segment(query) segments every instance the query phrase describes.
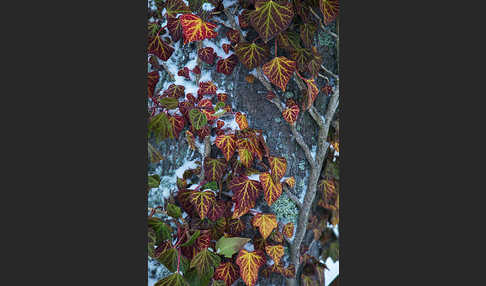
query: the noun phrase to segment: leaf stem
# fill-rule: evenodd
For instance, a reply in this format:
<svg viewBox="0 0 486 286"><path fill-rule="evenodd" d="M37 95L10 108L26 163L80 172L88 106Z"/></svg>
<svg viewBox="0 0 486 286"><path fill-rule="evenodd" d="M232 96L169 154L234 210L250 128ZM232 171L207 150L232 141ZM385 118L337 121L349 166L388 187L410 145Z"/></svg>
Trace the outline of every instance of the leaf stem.
<svg viewBox="0 0 486 286"><path fill-rule="evenodd" d="M275 57L277 57L277 39L276 36L274 41L275 43Z"/></svg>

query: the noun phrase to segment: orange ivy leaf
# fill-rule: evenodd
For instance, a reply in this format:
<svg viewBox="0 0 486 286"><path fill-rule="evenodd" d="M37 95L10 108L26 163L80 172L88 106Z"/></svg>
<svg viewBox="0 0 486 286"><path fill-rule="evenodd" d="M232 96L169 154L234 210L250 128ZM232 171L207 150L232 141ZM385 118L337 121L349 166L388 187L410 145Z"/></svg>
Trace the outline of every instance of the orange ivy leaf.
<svg viewBox="0 0 486 286"><path fill-rule="evenodd" d="M257 250L252 252L250 252L244 249L241 249L238 254L236 261L240 269L240 274L243 280L247 286L254 286L258 278L258 272L259 268L265 264L264 254L261 250Z"/></svg>
<svg viewBox="0 0 486 286"><path fill-rule="evenodd" d="M215 140L215 143L217 147L221 150L227 162L228 161L229 161L235 152L236 148L236 139L235 135L231 134L229 135L218 135Z"/></svg>
<svg viewBox="0 0 486 286"><path fill-rule="evenodd" d="M216 269L215 268L214 279L218 280L222 280L225 282L226 286L230 286L239 278L238 267L238 266L234 264L230 261L227 262L223 263L221 263Z"/></svg>
<svg viewBox="0 0 486 286"><path fill-rule="evenodd" d="M216 95L217 88L215 84L211 81L206 81L208 82L200 82L199 84L198 95L202 95L200 96L207 95Z"/></svg>
<svg viewBox="0 0 486 286"><path fill-rule="evenodd" d="M267 46L261 46L254 43L239 43L235 48L235 52L241 62L250 70L254 68L263 64L265 60L269 57L269 50Z"/></svg>
<svg viewBox="0 0 486 286"><path fill-rule="evenodd" d="M290 124L292 124L296 121L300 110L298 106L296 105L292 105L288 107L282 112L282 115L286 121Z"/></svg>
<svg viewBox="0 0 486 286"><path fill-rule="evenodd" d="M275 264L275 265L279 265L280 263L280 259L283 257L284 253L284 248L282 245L278 244L279 245L267 245L265 248L266 253L271 257Z"/></svg>
<svg viewBox="0 0 486 286"><path fill-rule="evenodd" d="M265 214L260 213L256 214L252 221L252 225L259 228L259 230L263 238L266 239L271 233L278 225L277 223L276 216L273 214Z"/></svg>
<svg viewBox="0 0 486 286"><path fill-rule="evenodd" d="M270 206L281 196L282 192L282 186L280 182L275 183L269 173L265 172L266 173L261 173L259 177L264 193L264 197L268 205Z"/></svg>
<svg viewBox="0 0 486 286"><path fill-rule="evenodd" d="M244 130L244 129L248 128L248 123L245 115L239 112L237 112L235 116L235 120L237 123L240 129L240 130Z"/></svg>
<svg viewBox="0 0 486 286"><path fill-rule="evenodd" d="M281 32L287 29L292 21L294 14L293 6L291 2L276 0L255 0L255 7L257 9L250 13L250 23L264 41L267 42Z"/></svg>
<svg viewBox="0 0 486 286"><path fill-rule="evenodd" d="M189 146L192 150L196 150L195 141L195 139L193 133L188 130L186 130L186 139Z"/></svg>
<svg viewBox="0 0 486 286"><path fill-rule="evenodd" d="M148 83L147 92L149 97L152 97L155 87L158 82L160 78L159 72L157 71L153 71L149 73L148 74Z"/></svg>
<svg viewBox="0 0 486 286"><path fill-rule="evenodd" d="M216 71L220 73L222 73L226 75L230 75L237 64L238 62L238 57L234 54L233 54L228 57L227 58L218 60L217 64L217 68Z"/></svg>
<svg viewBox="0 0 486 286"><path fill-rule="evenodd" d="M340 8L339 0L319 0L319 6L321 11L324 16L324 24L326 25L333 21L337 16L339 12L339 6Z"/></svg>
<svg viewBox="0 0 486 286"><path fill-rule="evenodd" d="M163 96L168 97L172 97L179 98L184 96L185 92L185 87L181 85L178 85L172 84L170 85L169 85L168 89L163 92Z"/></svg>
<svg viewBox="0 0 486 286"><path fill-rule="evenodd" d="M181 26L182 24L184 39L184 44L194 41L200 41L205 39L216 38L218 33L213 30L218 26L212 23L203 21L202 19L195 15L191 14L185 14L180 16Z"/></svg>
<svg viewBox="0 0 486 286"><path fill-rule="evenodd" d="M250 74L246 76L245 79L248 83L253 84L255 80L255 77L251 74Z"/></svg>
<svg viewBox="0 0 486 286"><path fill-rule="evenodd" d="M226 35L228 39L233 45L237 44L240 40L240 34L238 30L231 29L226 32Z"/></svg>
<svg viewBox="0 0 486 286"><path fill-rule="evenodd" d="M243 175L233 178L229 184L229 189L231 189L233 193L232 200L236 202L235 208L231 219L237 219L248 212L252 208L254 207L261 190L261 185L259 181L249 179L248 177Z"/></svg>
<svg viewBox="0 0 486 286"><path fill-rule="evenodd" d="M288 178L285 180L285 182L290 188L293 188L295 185L295 179L293 176Z"/></svg>
<svg viewBox="0 0 486 286"><path fill-rule="evenodd" d="M269 160L272 178L273 178L275 182L279 182L285 174L287 166L287 162L285 158L283 157L269 157Z"/></svg>
<svg viewBox="0 0 486 286"><path fill-rule="evenodd" d="M198 50L198 57L203 61L209 64L210 65L214 64L214 60L216 56L216 53L215 53L213 48L211 47L205 47Z"/></svg>
<svg viewBox="0 0 486 286"><path fill-rule="evenodd" d="M319 95L319 90L316 85L314 78L310 78L312 79L304 79L305 84L306 82L307 87L307 91L306 100L303 105L303 109L304 111L309 109L317 97L318 93Z"/></svg>
<svg viewBox="0 0 486 286"><path fill-rule="evenodd" d="M149 37L148 40L148 53L156 55L157 57L163 61L167 61L170 57L174 51L175 50L164 41L160 38L160 35L156 35L155 37Z"/></svg>
<svg viewBox="0 0 486 286"><path fill-rule="evenodd" d="M283 228L283 233L287 238L291 238L293 236L294 228L294 224L292 222L288 222L290 223L285 224Z"/></svg>
<svg viewBox="0 0 486 286"><path fill-rule="evenodd" d="M243 165L247 168L248 168L252 165L253 161L253 157L252 154L249 149L245 148L238 147L238 154L241 161Z"/></svg>
<svg viewBox="0 0 486 286"><path fill-rule="evenodd" d="M215 194L211 191L207 190L205 191L195 191L191 193L189 197L190 201L194 207L195 207L200 218L203 219L205 218L208 212L211 205L215 203Z"/></svg>
<svg viewBox="0 0 486 286"><path fill-rule="evenodd" d="M273 84L277 86L284 91L285 91L288 82L296 69L296 62L285 57L281 56L282 57L276 57L262 66L262 69L264 73L269 79Z"/></svg>
<svg viewBox="0 0 486 286"><path fill-rule="evenodd" d="M215 159L215 158L206 157L204 160L204 174L207 181L219 181L222 177L224 175L224 171L226 168L226 163L223 158L219 158Z"/></svg>

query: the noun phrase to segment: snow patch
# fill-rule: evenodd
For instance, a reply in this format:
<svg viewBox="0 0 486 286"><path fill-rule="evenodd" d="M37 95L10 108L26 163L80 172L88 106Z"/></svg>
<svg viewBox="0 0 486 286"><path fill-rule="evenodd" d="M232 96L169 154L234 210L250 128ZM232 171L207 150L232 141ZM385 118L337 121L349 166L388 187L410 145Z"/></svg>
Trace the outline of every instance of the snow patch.
<svg viewBox="0 0 486 286"><path fill-rule="evenodd" d="M325 280L325 286L326 286L330 285L333 281L339 274L339 261L333 262L331 258L328 258L325 263L328 269L326 269L324 270Z"/></svg>

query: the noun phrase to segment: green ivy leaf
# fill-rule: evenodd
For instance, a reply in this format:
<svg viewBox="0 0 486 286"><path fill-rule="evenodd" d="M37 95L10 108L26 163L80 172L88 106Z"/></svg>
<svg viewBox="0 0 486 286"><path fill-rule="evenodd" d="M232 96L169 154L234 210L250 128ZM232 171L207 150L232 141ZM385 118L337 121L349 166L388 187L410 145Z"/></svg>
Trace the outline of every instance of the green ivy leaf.
<svg viewBox="0 0 486 286"><path fill-rule="evenodd" d="M338 259L339 261L339 242L337 241L333 241L335 242L330 243L329 248L329 256L335 263Z"/></svg>
<svg viewBox="0 0 486 286"><path fill-rule="evenodd" d="M164 97L159 99L159 103L160 103L162 107L169 109L174 109L178 107L179 103L178 99L174 97Z"/></svg>
<svg viewBox="0 0 486 286"><path fill-rule="evenodd" d="M214 268L220 264L221 260L219 256L215 254L207 248L206 248L196 254L193 258L190 264L190 268L196 268L198 275L203 276L209 275L209 277L212 277L214 273Z"/></svg>
<svg viewBox="0 0 486 286"><path fill-rule="evenodd" d="M169 271L174 272L177 270L178 256L177 250L174 248L169 248L164 251L158 256L157 260L165 266ZM184 256L181 253L180 260L180 269L183 273L184 272L188 269L189 263L188 259Z"/></svg>
<svg viewBox="0 0 486 286"><path fill-rule="evenodd" d="M158 140L163 140L167 138L174 138L172 126L169 121L168 116L163 112L160 113L151 118L150 122L148 124L148 129L149 133L151 132L155 135Z"/></svg>
<svg viewBox="0 0 486 286"><path fill-rule="evenodd" d="M207 123L207 119L205 115L201 112L198 109L194 108L189 113L190 122L195 129L198 130L202 129Z"/></svg>
<svg viewBox="0 0 486 286"><path fill-rule="evenodd" d="M219 110L223 109L226 105L226 103L224 102L221 101L217 102L214 108L214 111L217 112Z"/></svg>
<svg viewBox="0 0 486 286"><path fill-rule="evenodd" d="M212 181L206 184L202 187L203 191L205 189L210 189L216 191L220 190L219 189L218 183L216 181Z"/></svg>
<svg viewBox="0 0 486 286"><path fill-rule="evenodd" d="M174 273L160 280L153 285L155 286L189 286L188 282L187 282L181 274L177 273Z"/></svg>
<svg viewBox="0 0 486 286"><path fill-rule="evenodd" d="M181 247L191 246L200 235L200 231L198 229L190 238L189 240L182 244L181 243Z"/></svg>
<svg viewBox="0 0 486 286"><path fill-rule="evenodd" d="M202 276L198 275L197 271L198 270L194 269L190 271L189 270L186 274L185 272L185 278L191 286L208 286L211 280L211 277L207 275L206 276Z"/></svg>
<svg viewBox="0 0 486 286"><path fill-rule="evenodd" d="M150 175L152 176L148 176L148 186L151 188L157 188L160 184L160 176L156 175Z"/></svg>
<svg viewBox="0 0 486 286"><path fill-rule="evenodd" d="M181 209L177 206L173 204L169 203L168 202L167 208L167 212L169 216L176 218L176 219L181 217L182 215Z"/></svg>
<svg viewBox="0 0 486 286"><path fill-rule="evenodd" d="M155 232L157 240L157 242L161 242L170 239L171 237L172 230L170 226L165 223L160 219L156 217L151 217L149 218L148 219L148 226L152 228Z"/></svg>
<svg viewBox="0 0 486 286"><path fill-rule="evenodd" d="M228 237L221 237L216 243L216 247L217 253L223 255L228 258L230 258L243 247L246 243L250 241L252 239L247 238L235 237L226 238Z"/></svg>

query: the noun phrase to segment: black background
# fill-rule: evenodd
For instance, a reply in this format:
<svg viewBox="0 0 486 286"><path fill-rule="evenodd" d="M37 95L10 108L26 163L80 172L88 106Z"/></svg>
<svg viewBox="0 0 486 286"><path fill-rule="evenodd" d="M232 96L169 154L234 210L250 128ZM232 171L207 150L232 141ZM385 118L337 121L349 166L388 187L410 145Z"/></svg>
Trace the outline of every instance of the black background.
<svg viewBox="0 0 486 286"><path fill-rule="evenodd" d="M2 9L14 19L3 21L3 56L2 99L3 138L2 213L2 285L146 285L146 132L146 21L147 5L145 1L64 1L55 3L35 2ZM471 261L466 255L480 256L481 237L469 231L482 229L481 219L475 227L472 219L481 215L483 201L469 195L484 192L484 182L472 179L483 172L481 155L471 148L484 146L483 141L472 136L483 134L482 117L484 105L470 100L485 97L481 82L484 73L481 40L484 35L481 11L462 2L451 5L444 1L359 1L341 0L341 53L341 147L342 171L340 285L483 285L484 278L469 283L484 263Z"/></svg>

